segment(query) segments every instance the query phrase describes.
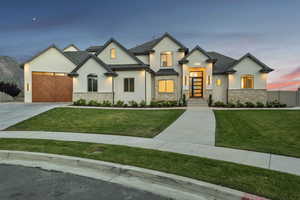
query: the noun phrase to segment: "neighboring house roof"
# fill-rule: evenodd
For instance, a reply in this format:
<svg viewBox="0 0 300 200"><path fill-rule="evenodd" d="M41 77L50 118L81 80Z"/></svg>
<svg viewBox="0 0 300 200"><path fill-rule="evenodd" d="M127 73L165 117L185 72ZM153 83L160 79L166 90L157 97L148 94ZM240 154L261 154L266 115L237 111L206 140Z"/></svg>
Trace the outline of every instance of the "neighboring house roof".
<svg viewBox="0 0 300 200"><path fill-rule="evenodd" d="M199 46L198 45L191 50L193 51L191 51L186 55L178 62L181 64L186 63L188 62L187 58L196 51L199 51L206 56L208 60L211 60L212 59L208 53L203 49Z"/></svg>
<svg viewBox="0 0 300 200"><path fill-rule="evenodd" d="M89 59L93 59L100 65L104 68L105 68L107 72L106 71L105 75L109 75L116 76L117 74L111 70L109 66L107 65L96 56L94 55L89 54L86 52L88 55L88 56L84 58L70 74L71 75L76 76L78 75L77 72Z"/></svg>
<svg viewBox="0 0 300 200"><path fill-rule="evenodd" d="M188 49L181 43L168 33L166 33L160 37L144 43L128 50L136 55L146 55L153 51L153 49L160 41L166 37L167 37L177 44L179 47L180 45L180 50L185 51Z"/></svg>
<svg viewBox="0 0 300 200"><path fill-rule="evenodd" d="M178 76L180 74L173 69L161 69L155 73L155 75L160 76L165 76L174 75Z"/></svg>
<svg viewBox="0 0 300 200"><path fill-rule="evenodd" d="M235 72L234 67L240 63L243 59L248 58L255 62L257 64L262 68L260 71L260 72L264 73L268 73L274 70L263 63L251 54L249 53L247 53L238 60L234 62L231 66L228 67L226 71L229 73L233 73Z"/></svg>
<svg viewBox="0 0 300 200"><path fill-rule="evenodd" d="M65 52L64 52L60 49L54 44L53 44L51 45L45 49L39 52L35 55L21 64L20 67L23 68L25 64L30 62L34 60L34 59L38 57L50 49L53 48L55 49L68 59L73 63L76 65L78 64L74 63L72 59L68 56L63 53L67 53Z"/></svg>
<svg viewBox="0 0 300 200"><path fill-rule="evenodd" d="M97 51L95 55L97 55L98 56L109 44L114 43L122 49L126 53L132 58L139 64L145 64L140 60L132 53L117 41L113 38L112 38L106 42L102 47L102 48Z"/></svg>
<svg viewBox="0 0 300 200"><path fill-rule="evenodd" d="M94 52L95 53L104 47L102 46L91 46L87 48L86 51L90 52Z"/></svg>
<svg viewBox="0 0 300 200"><path fill-rule="evenodd" d="M64 48L63 50L64 52L67 48L71 47L74 47L77 51L81 51L80 50L77 46L73 44L70 44Z"/></svg>

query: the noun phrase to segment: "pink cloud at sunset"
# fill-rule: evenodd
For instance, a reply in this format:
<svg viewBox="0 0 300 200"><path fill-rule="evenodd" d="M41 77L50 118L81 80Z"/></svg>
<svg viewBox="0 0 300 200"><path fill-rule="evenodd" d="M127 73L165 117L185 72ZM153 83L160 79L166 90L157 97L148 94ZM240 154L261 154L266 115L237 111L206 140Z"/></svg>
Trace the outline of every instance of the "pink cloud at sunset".
<svg viewBox="0 0 300 200"><path fill-rule="evenodd" d="M268 90L298 90L296 89L300 88L300 67L299 65L296 69L291 72L284 75L283 75L276 80L267 84L269 85L267 86Z"/></svg>

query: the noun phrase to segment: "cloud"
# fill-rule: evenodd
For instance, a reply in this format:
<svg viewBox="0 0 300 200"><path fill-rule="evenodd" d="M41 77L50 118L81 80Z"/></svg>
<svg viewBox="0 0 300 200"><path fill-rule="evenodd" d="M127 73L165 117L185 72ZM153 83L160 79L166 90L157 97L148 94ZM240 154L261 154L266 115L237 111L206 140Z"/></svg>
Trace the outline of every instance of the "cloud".
<svg viewBox="0 0 300 200"><path fill-rule="evenodd" d="M268 89L271 90L297 90L300 86L300 66L298 66L291 72L283 75L276 79L272 82L268 84Z"/></svg>

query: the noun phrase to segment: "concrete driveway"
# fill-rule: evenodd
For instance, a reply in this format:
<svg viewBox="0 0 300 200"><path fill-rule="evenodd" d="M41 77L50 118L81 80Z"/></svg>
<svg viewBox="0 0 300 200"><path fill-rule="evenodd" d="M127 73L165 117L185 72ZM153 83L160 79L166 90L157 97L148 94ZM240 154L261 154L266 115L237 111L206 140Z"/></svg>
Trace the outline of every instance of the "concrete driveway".
<svg viewBox="0 0 300 200"><path fill-rule="evenodd" d="M0 130L6 129L6 128L31 117L56 107L67 105L66 103L33 103L29 104L21 103L0 103Z"/></svg>

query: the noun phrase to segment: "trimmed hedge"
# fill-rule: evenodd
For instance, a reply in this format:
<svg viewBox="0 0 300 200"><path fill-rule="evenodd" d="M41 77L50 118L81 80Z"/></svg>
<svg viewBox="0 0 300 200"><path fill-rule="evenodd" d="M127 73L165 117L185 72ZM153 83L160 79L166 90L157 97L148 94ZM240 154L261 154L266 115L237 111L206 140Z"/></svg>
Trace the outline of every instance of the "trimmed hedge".
<svg viewBox="0 0 300 200"><path fill-rule="evenodd" d="M268 102L265 104L261 102L256 102L255 104L252 102L248 102L242 103L239 101L235 102L237 103L230 102L227 104L224 103L220 101L218 101L212 104L213 107L219 107L236 108L280 108L287 107L287 105L285 104L279 103L281 102L274 100L276 101Z"/></svg>
<svg viewBox="0 0 300 200"><path fill-rule="evenodd" d="M128 104L127 104L123 101L118 101L114 104L113 104L109 101L98 102L94 100L92 100L88 102L84 99L80 99L78 100L73 102L73 105L76 106L86 106L105 107L130 107L134 108L141 107L139 108L152 107L158 107L156 108L165 107L180 107L185 106L183 102L181 100L179 101L151 101L149 105L146 104L146 101L142 100L141 102L132 101L134 100L128 102Z"/></svg>

